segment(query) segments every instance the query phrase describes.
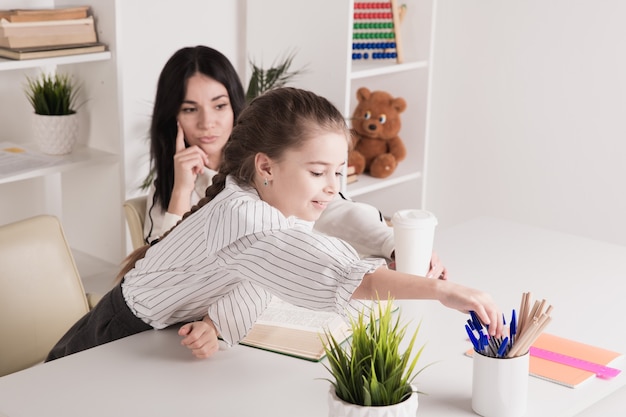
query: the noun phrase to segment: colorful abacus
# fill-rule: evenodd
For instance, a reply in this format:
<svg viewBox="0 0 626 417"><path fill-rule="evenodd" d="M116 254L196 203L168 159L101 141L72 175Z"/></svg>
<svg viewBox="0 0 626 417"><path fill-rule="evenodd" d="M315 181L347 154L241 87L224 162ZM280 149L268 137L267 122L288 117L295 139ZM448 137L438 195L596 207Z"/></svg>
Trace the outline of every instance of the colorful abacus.
<svg viewBox="0 0 626 417"><path fill-rule="evenodd" d="M395 59L397 63L403 63L399 25L400 21L400 10L396 5L397 0L392 0L384 2L354 2L354 17L352 55L352 60L366 60L371 59L376 60Z"/></svg>

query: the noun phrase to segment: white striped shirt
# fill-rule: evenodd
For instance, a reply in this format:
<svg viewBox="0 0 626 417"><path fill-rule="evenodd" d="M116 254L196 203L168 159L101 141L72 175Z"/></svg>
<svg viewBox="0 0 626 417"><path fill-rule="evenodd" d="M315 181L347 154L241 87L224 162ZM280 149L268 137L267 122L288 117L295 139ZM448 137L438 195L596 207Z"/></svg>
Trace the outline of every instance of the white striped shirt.
<svg viewBox="0 0 626 417"><path fill-rule="evenodd" d="M200 318L208 313L224 340L230 343L237 342L243 338L266 307L273 294L296 306L345 314L352 294L366 274L372 272L385 263L383 259L361 259L353 248L343 241L312 231L312 224L292 217L286 218L275 208L261 200L254 188L242 188L228 177L225 189L212 201L184 220L163 240L149 249L146 254L125 277L122 287L125 300L135 315L155 328L162 328L175 324ZM358 301L353 307L361 308Z"/></svg>

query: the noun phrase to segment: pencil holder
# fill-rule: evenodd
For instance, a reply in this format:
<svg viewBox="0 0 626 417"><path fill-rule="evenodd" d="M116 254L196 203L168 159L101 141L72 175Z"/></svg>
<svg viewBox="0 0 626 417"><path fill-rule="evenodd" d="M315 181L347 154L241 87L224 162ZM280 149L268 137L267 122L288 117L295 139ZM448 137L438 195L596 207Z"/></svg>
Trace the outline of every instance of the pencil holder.
<svg viewBox="0 0 626 417"><path fill-rule="evenodd" d="M524 355L511 358L488 357L474 351L473 358L472 408L478 414L484 417L521 417L526 413L527 405L529 368L529 352Z"/></svg>

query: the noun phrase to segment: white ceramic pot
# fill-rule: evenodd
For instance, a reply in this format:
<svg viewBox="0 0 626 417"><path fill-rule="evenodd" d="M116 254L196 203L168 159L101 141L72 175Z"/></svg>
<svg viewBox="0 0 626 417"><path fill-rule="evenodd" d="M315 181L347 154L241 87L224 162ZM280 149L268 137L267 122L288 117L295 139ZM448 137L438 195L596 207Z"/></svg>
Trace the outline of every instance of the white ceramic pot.
<svg viewBox="0 0 626 417"><path fill-rule="evenodd" d="M33 114L33 129L34 139L40 150L44 153L54 155L61 155L70 153L77 140L78 132L78 115L76 113L69 115L54 116Z"/></svg>
<svg viewBox="0 0 626 417"><path fill-rule="evenodd" d="M329 417L414 417L417 415L418 403L418 393L414 391L412 395L406 400L398 404L387 406L362 406L348 403L338 398L336 394L333 386L331 386L329 392Z"/></svg>

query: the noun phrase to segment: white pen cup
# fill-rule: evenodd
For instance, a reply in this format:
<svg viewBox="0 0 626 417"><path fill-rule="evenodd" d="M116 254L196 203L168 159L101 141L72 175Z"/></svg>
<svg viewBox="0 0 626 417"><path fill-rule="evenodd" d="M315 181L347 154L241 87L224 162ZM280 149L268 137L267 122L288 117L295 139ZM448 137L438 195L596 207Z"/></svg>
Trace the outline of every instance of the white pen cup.
<svg viewBox="0 0 626 417"><path fill-rule="evenodd" d="M473 357L472 404L472 409L479 415L486 417L520 417L526 414L528 394L529 366L529 353L517 357L507 358L490 357L474 352Z"/></svg>
<svg viewBox="0 0 626 417"><path fill-rule="evenodd" d="M423 276L426 276L430 268L430 261L432 256L435 228L437 221L436 217L428 211L416 209L398 210L392 217L391 221L394 233L395 255L396 270L402 272Z"/></svg>

